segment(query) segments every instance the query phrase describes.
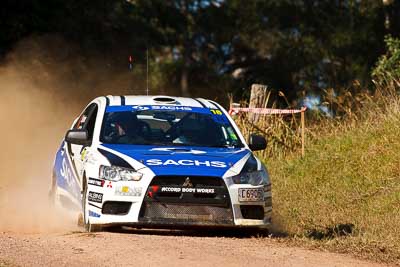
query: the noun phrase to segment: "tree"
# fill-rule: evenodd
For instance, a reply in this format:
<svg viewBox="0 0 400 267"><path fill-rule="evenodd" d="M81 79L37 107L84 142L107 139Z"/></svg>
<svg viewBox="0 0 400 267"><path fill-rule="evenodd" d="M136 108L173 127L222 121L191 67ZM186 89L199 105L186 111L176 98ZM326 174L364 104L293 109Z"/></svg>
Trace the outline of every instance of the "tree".
<svg viewBox="0 0 400 267"><path fill-rule="evenodd" d="M247 17L238 28L238 32L234 40L230 63L230 70L232 74L239 74L236 80L240 88L245 88L254 82L265 83L271 87L284 91L289 99L295 100L303 90L319 93L325 88L334 87L346 87L356 79L367 86L370 79L369 73L377 57L382 53L384 29L383 25L383 7L381 3L374 1L331 1L327 0L311 1L278 0L262 1L250 1L243 9L240 1L226 1L240 18Z"/></svg>
<svg viewBox="0 0 400 267"><path fill-rule="evenodd" d="M165 64L174 70L169 74L180 78L169 77L168 81L175 81L180 88L180 94L186 96L196 93L192 86L202 82L200 77L208 76L205 79L219 71L214 67L218 60L215 56L219 53L219 47L218 40L220 37L216 36L216 30L210 24L210 20L214 21L219 15L223 16L223 1L219 0L180 0L170 1L154 0L152 1L136 1L135 3L143 7L145 13L149 15L153 24L158 30L163 39L164 48L156 52L156 56L159 64Z"/></svg>
<svg viewBox="0 0 400 267"><path fill-rule="evenodd" d="M0 55L5 55L15 43L26 36L55 33L78 45L88 58L101 57L105 64L111 64L126 69L127 56L133 53L137 64L146 64L146 49L150 51L152 79L157 79L157 85L165 91L182 95L206 95L210 97L220 97L224 92L233 90L239 98L246 95L246 89L253 83L264 83L275 89L284 91L289 99L295 101L304 91L318 93L329 87L347 87L355 80L368 87L370 78L370 71L379 56L384 53L384 35L389 33L396 38L400 30L400 1L391 1L385 7L382 1L370 0L357 1L305 0L137 0L74 0L70 1L54 0L5 0L0 7ZM385 28L385 18L390 20L389 28ZM179 88L178 93L172 88Z"/></svg>

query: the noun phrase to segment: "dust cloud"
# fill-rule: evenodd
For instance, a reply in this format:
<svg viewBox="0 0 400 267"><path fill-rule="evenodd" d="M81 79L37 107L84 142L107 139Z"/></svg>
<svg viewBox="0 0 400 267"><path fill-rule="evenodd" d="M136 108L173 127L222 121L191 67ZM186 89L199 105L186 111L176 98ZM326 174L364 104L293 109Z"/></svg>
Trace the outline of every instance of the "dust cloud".
<svg viewBox="0 0 400 267"><path fill-rule="evenodd" d="M55 153L66 131L70 126L74 118L92 98L99 95L137 93L128 87L133 83L132 77L125 73L114 72L112 67L91 60L79 55L79 49L72 45L65 42L62 38L51 36L29 38L17 45L0 66L0 211L0 231L37 232L68 230L76 229L77 215L64 212L57 210L49 203L48 194L50 187L52 169Z"/></svg>

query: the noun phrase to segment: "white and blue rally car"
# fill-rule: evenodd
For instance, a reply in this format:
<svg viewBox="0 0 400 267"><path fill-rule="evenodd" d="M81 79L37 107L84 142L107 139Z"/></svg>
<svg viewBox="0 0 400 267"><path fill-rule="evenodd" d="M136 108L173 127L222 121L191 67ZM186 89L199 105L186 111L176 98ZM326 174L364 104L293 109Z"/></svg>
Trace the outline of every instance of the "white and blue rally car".
<svg viewBox="0 0 400 267"><path fill-rule="evenodd" d="M152 228L178 228L191 226L266 227L270 226L272 208L270 179L263 163L253 155L252 151L265 149L267 143L263 137L251 134L248 145L234 122L223 107L213 101L202 99L162 96L105 96L94 99L74 122L56 154L53 172L51 195L56 203L76 207L82 213L83 224L88 231L96 231L106 226L126 226Z"/></svg>

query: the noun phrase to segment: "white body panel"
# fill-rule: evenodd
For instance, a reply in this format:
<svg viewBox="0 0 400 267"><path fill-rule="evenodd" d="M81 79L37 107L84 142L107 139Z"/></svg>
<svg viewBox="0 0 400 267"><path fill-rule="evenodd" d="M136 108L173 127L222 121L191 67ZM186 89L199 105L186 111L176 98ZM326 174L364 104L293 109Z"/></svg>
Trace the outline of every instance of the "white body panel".
<svg viewBox="0 0 400 267"><path fill-rule="evenodd" d="M56 174L66 172L60 169L62 165L61 161L65 160L70 166L69 171L73 173L74 179L81 191L86 187L88 192L93 192L102 195L101 203L85 200L87 211L86 218L93 224L130 224L139 223L139 214L150 183L156 175L151 167L126 154L103 145L99 139L102 123L107 106L134 105L144 106L148 105L181 106L215 109L221 110L228 119L244 146L241 150L238 150L234 153L242 153L243 157L236 161L220 176L226 186L229 196L234 222L232 226L249 226L266 227L270 225L272 207L264 201L239 201L238 193L239 189L262 189L264 193L264 199L271 198L270 185L266 191L266 185L235 184L232 179L233 176L238 175L252 154L245 140L238 127L230 117L225 109L216 103L208 100L177 97L173 97L176 102L172 104L155 102L153 96L124 96L124 100L120 95L95 98L87 107L97 105L96 123L94 127L92 143L88 146L70 145L70 147L64 142L57 156L54 169ZM101 186L88 184L89 179L99 179L99 169L101 165L110 166L110 162L104 154L100 153L99 149L110 153L123 160L143 175L141 181L121 181L115 182L107 181ZM123 215L108 215L102 213L103 204L109 201L132 202L128 213ZM242 218L241 206L263 206L265 215L263 220ZM70 198L75 205L79 206L81 202L68 188L69 184L63 186L63 177L56 177L58 183L57 196ZM126 187L135 192L136 196L123 196L118 194L118 189ZM257 158L258 170L261 170L261 163ZM187 160L184 162L192 164L193 160ZM74 122L74 126L84 111ZM185 168L183 163L180 168Z"/></svg>

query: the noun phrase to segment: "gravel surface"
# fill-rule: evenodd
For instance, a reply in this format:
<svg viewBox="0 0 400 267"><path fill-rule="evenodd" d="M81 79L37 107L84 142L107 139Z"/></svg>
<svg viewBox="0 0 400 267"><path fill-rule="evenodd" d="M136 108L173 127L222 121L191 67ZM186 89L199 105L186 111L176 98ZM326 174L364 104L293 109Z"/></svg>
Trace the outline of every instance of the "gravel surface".
<svg viewBox="0 0 400 267"><path fill-rule="evenodd" d="M28 233L0 232L0 265L23 266L247 266L386 266L353 258L351 256L339 254L289 247L277 242L272 238L257 238L246 235L223 235L210 232L150 230L123 229L117 232L87 233L77 231L50 233Z"/></svg>

